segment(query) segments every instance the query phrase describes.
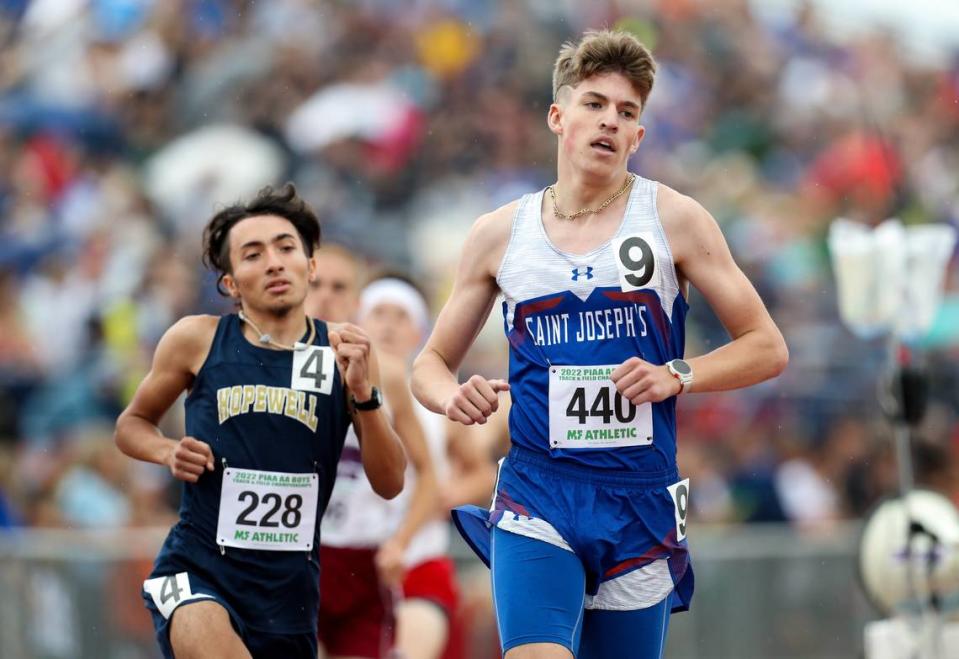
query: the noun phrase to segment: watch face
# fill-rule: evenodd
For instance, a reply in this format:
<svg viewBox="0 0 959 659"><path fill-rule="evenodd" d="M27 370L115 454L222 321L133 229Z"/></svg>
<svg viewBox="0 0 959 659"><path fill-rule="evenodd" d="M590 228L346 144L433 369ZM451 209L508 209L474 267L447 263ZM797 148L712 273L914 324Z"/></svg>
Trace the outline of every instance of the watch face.
<svg viewBox="0 0 959 659"><path fill-rule="evenodd" d="M382 394L377 387L372 387L371 396L367 401L357 401L354 395L352 405L359 410L374 410L381 406L383 402Z"/></svg>
<svg viewBox="0 0 959 659"><path fill-rule="evenodd" d="M692 370L689 364L683 360L677 359L670 362L673 369L678 373L685 375L691 374Z"/></svg>

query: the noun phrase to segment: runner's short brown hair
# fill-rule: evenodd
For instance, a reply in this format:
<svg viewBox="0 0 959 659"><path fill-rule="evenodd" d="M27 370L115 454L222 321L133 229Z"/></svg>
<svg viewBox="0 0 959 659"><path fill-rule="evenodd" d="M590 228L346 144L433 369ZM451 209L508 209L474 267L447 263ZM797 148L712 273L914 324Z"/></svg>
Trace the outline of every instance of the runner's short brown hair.
<svg viewBox="0 0 959 659"><path fill-rule="evenodd" d="M657 65L649 50L633 34L623 31L604 30L585 32L578 42L568 42L563 45L555 64L553 74L553 101L565 85L574 87L584 80L594 75L613 72L622 74L629 80L640 97L644 108L653 85Z"/></svg>

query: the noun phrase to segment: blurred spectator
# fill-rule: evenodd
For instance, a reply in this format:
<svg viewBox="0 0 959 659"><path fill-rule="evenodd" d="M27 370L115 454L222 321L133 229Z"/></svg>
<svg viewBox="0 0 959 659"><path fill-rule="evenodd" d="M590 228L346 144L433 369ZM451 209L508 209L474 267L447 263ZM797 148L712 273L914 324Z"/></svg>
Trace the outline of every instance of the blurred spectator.
<svg viewBox="0 0 959 659"><path fill-rule="evenodd" d="M112 440L112 434L107 427L99 428L94 427L84 436L75 440L69 448L70 454L66 459L70 465L57 484L55 492L60 515L67 526L83 528L115 528L125 526L131 515L131 504L122 488L129 485L127 475L132 470L132 466L117 449Z"/></svg>

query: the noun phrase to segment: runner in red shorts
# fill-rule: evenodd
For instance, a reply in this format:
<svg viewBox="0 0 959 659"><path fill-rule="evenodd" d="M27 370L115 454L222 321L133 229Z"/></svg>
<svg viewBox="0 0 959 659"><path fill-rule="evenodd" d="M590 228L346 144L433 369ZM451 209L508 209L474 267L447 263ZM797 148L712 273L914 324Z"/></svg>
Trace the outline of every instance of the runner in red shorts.
<svg viewBox="0 0 959 659"><path fill-rule="evenodd" d="M406 556L414 538L438 508L436 481L423 433L408 386L407 364L385 354L380 361L385 408L407 452L412 469L403 497L388 501L376 495L360 468L362 448L354 433L348 433L337 469L339 483L334 487L321 528L321 557L326 561L320 577L319 641L326 657L379 659L393 656L395 633L394 605L402 596L402 584L407 565ZM325 247L316 253L316 278L307 301L309 312L319 318L355 318L361 265L351 253L340 247Z"/></svg>
<svg viewBox="0 0 959 659"><path fill-rule="evenodd" d="M471 430L451 424L445 417L432 413L414 402L443 497L443 505L410 541L405 557L408 572L403 582L403 599L397 606L397 648L403 659L457 659L463 656L461 628L457 623L458 598L454 565L449 555L450 529L447 512L451 506L478 499L488 500L495 478L494 465L482 454L479 442L465 435ZM412 282L401 276L387 276L372 281L361 293L358 323L367 331L379 351L410 363L426 336L430 326L428 308L423 296ZM396 499L402 506L406 493ZM451 429L459 434L452 437Z"/></svg>

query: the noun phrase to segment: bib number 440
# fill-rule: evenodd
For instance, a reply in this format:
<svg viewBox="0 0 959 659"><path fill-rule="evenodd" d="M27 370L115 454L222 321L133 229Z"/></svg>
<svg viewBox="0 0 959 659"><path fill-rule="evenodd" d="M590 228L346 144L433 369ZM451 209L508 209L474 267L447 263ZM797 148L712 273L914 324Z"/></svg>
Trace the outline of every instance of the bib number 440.
<svg viewBox="0 0 959 659"><path fill-rule="evenodd" d="M573 392L566 410L566 416L577 419L579 424L585 424L589 417L598 418L605 424L611 423L614 419L620 423L629 423L635 419L637 411L636 406L618 391L614 391L612 405L610 399L610 388L602 388L597 391L591 403L587 407L587 392L585 387L577 387Z"/></svg>
<svg viewBox="0 0 959 659"><path fill-rule="evenodd" d="M635 405L617 390L610 376L616 365L572 366L555 365L549 369L549 443L551 449L605 449L636 446L647 446L653 443L651 404Z"/></svg>

